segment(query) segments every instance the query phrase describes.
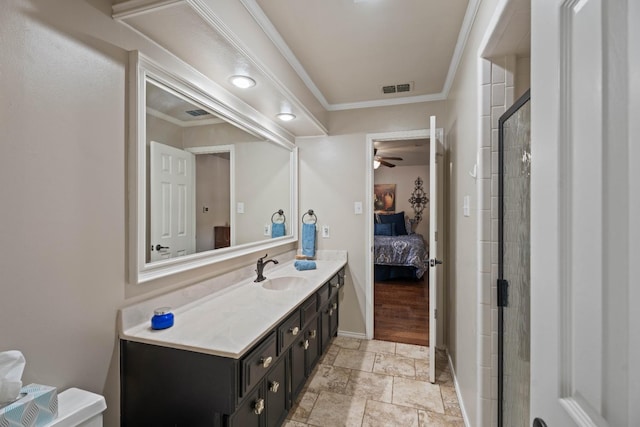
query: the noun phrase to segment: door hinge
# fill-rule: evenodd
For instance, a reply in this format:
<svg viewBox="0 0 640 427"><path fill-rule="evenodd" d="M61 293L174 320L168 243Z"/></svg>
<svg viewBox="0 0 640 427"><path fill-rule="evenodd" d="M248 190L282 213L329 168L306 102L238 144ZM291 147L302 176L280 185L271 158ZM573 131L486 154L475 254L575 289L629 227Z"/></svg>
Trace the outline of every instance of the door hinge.
<svg viewBox="0 0 640 427"><path fill-rule="evenodd" d="M497 307L504 307L508 306L508 288L509 284L507 280L501 279L497 279Z"/></svg>
<svg viewBox="0 0 640 427"><path fill-rule="evenodd" d="M437 319L438 317L438 311L437 309L438 308L434 309L434 319Z"/></svg>

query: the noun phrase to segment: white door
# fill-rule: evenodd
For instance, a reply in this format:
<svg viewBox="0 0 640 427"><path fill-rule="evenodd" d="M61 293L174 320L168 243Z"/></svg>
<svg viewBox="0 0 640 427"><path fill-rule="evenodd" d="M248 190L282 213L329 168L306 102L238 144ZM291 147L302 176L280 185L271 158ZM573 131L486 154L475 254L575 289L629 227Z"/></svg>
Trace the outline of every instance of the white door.
<svg viewBox="0 0 640 427"><path fill-rule="evenodd" d="M195 158L194 154L167 145L152 141L150 145L150 255L150 260L154 261L187 255L195 252L195 210L194 202L195 180Z"/></svg>
<svg viewBox="0 0 640 427"><path fill-rule="evenodd" d="M443 248L439 246L440 237L443 236L441 212L440 207L442 192L439 183L443 157L443 151L442 142L437 140L436 123L436 116L430 116L430 190L429 197L430 213L429 236L429 255L430 259L429 278L429 343L430 369L429 374L431 383L436 383L436 357L437 329L438 294L439 278L442 267L437 266L443 262L441 260Z"/></svg>
<svg viewBox="0 0 640 427"><path fill-rule="evenodd" d="M532 0L531 105L532 109L531 200L531 421L533 426L640 426L640 170L639 165L640 119L640 3L636 0Z"/></svg>

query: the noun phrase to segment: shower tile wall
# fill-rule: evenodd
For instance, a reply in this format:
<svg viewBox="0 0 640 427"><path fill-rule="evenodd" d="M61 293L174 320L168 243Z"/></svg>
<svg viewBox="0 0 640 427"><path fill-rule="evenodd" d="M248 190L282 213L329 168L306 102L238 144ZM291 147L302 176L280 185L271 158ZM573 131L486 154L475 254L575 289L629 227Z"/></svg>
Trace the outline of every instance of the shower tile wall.
<svg viewBox="0 0 640 427"><path fill-rule="evenodd" d="M478 338L478 344L481 356L479 362L478 370L480 389L480 405L482 426L497 426L497 386L498 382L497 359L498 335L498 313L496 301L497 293L496 285L498 276L498 119L514 102L516 63L516 57L511 55L488 59L481 59L481 131L482 139L478 155L479 168L477 177L479 190L478 221L482 262L479 262L479 306L480 334Z"/></svg>

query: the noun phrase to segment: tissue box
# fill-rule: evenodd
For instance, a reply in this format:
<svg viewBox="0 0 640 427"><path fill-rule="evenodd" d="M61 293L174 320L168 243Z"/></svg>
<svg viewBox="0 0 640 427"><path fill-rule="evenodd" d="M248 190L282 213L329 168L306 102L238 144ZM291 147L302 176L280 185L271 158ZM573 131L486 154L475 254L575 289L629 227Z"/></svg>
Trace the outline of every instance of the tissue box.
<svg viewBox="0 0 640 427"><path fill-rule="evenodd" d="M39 427L51 422L58 416L58 405L57 388L49 386L34 384L30 384L21 388L20 393L20 398L14 402L6 406L0 408L0 426L13 427Z"/></svg>

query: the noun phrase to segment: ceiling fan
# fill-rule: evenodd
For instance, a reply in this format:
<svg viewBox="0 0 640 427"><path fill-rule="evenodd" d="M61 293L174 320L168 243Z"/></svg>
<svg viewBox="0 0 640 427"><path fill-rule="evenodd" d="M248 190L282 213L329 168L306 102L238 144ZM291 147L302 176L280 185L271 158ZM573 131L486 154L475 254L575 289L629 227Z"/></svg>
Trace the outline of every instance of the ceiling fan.
<svg viewBox="0 0 640 427"><path fill-rule="evenodd" d="M394 157L378 156L377 153L377 148L374 148L374 169L376 169L381 165L383 165L389 167L395 167L396 165L389 162L387 160L401 161L404 159L400 157Z"/></svg>

